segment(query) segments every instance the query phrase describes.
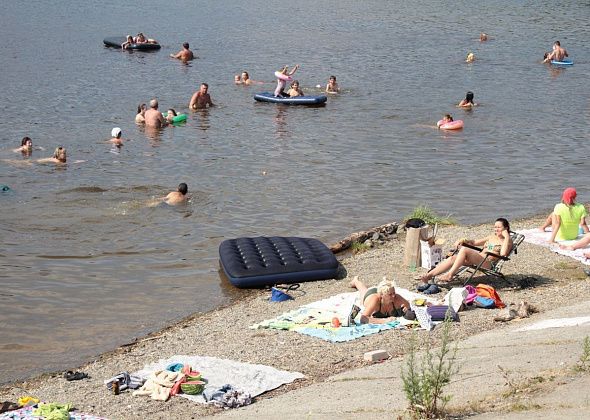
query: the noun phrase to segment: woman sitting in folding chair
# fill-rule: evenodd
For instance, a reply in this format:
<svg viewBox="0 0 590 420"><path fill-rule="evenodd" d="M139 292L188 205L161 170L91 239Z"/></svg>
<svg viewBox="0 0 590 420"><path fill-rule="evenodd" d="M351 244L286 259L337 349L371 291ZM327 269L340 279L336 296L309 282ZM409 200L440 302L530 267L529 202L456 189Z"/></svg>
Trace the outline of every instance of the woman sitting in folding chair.
<svg viewBox="0 0 590 420"><path fill-rule="evenodd" d="M420 278L423 283L427 283L437 275L440 282L450 282L462 266L478 266L481 262L483 268L491 269L493 264L499 259L486 253L489 252L503 256L507 256L510 252L512 248L512 240L510 236L510 228L508 220L504 218L499 218L495 221L494 228L494 234L484 238L473 240L461 239L454 244L458 251L451 256L444 260L431 270ZM481 252L475 249L470 248L469 246L483 246Z"/></svg>

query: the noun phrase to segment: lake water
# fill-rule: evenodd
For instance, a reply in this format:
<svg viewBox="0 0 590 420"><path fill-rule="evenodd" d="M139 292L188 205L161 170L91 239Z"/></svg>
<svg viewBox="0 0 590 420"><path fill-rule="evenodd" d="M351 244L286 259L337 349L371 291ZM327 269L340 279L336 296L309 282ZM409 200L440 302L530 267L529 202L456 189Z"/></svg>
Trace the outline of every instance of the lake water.
<svg viewBox="0 0 590 420"><path fill-rule="evenodd" d="M25 0L5 4L0 21L0 112L0 182L13 190L0 196L0 382L69 367L191 313L207 311L243 295L220 279L217 248L224 238L257 235L308 235L330 243L354 231L400 219L420 203L466 223L490 221L500 215L515 218L550 209L565 186L576 185L581 201L590 201L587 172L589 148L590 2L517 1L454 2L451 8L438 2L370 1L294 1L280 5L261 1L142 1L140 7L128 2L105 0L96 4L66 0L52 2ZM296 76L307 94L318 93L333 73L344 90L323 108L287 107L256 103L251 96L257 91L274 89L273 72L284 64L302 64ZM133 124L137 104L157 96L163 110L171 107L183 112L200 82L208 82L215 109L190 114L185 126L169 127L154 135ZM161 41L162 50L152 53L131 53L102 47L103 37L142 32ZM63 167L33 163L12 151L26 134L43 150L34 150L33 159L50 156L57 145L66 146L70 163ZM179 182L187 182L193 199L185 208L147 207L146 202L175 189ZM558 38L576 62L572 68L553 68L538 62ZM187 40L200 58L187 66L167 57ZM441 133L433 125L447 112L466 122L464 130ZM105 142L113 126L120 126L128 142L118 152ZM234 86L233 75L243 71L268 84L254 87ZM480 106L469 112L453 106L471 89ZM482 30L493 38L483 44L476 40ZM470 65L463 61L470 50L478 59Z"/></svg>

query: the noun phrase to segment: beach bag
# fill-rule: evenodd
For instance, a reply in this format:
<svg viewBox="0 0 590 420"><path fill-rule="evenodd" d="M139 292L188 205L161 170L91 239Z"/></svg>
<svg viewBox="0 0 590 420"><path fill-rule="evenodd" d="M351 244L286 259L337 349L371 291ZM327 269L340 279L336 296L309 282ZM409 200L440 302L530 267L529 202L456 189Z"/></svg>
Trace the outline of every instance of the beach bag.
<svg viewBox="0 0 590 420"><path fill-rule="evenodd" d="M464 300L465 304L469 304L468 305L472 304L477 296L477 292L475 288L471 285L466 285L465 288L467 292L467 295Z"/></svg>
<svg viewBox="0 0 590 420"><path fill-rule="evenodd" d="M480 308L488 309L492 309L496 307L495 301L493 299L485 297L479 296L477 296L474 301L474 305Z"/></svg>
<svg viewBox="0 0 590 420"><path fill-rule="evenodd" d="M288 300L292 300L293 298L292 296L274 287L272 287L270 301L275 302L282 302Z"/></svg>
<svg viewBox="0 0 590 420"><path fill-rule="evenodd" d="M498 294L493 287L488 285L482 284L478 284L475 289L478 296L492 299L495 303L495 307L500 308L504 308L506 305L503 303Z"/></svg>
<svg viewBox="0 0 590 420"><path fill-rule="evenodd" d="M444 321L448 313L449 318L453 321L459 322L459 317L457 313L453 309L446 305L434 305L427 308L427 313L430 317L432 321Z"/></svg>

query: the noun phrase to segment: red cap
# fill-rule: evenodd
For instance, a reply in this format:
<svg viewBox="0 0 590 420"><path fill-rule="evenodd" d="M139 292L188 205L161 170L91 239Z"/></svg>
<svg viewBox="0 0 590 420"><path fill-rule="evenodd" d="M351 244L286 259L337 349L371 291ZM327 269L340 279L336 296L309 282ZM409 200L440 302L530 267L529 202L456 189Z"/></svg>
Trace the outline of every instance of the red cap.
<svg viewBox="0 0 590 420"><path fill-rule="evenodd" d="M562 201L567 205L572 205L577 195L575 188L569 187L564 190L562 197Z"/></svg>

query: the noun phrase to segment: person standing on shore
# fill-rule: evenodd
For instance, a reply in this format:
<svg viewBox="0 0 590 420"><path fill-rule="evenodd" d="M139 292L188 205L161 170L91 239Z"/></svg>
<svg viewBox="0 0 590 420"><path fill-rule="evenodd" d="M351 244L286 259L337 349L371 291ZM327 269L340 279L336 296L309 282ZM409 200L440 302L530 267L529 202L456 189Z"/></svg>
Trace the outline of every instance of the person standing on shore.
<svg viewBox="0 0 590 420"><path fill-rule="evenodd" d="M216 106L212 102L210 96L208 92L208 83L202 83L199 90L193 94L189 103L189 107L192 109L203 109L209 106L209 107Z"/></svg>
<svg viewBox="0 0 590 420"><path fill-rule="evenodd" d="M146 110L144 116L145 123L146 127L160 128L166 123L162 113L158 111L159 105L157 99L152 99L150 102L150 109Z"/></svg>
<svg viewBox="0 0 590 420"><path fill-rule="evenodd" d="M170 54L170 57L177 59L179 59L184 62L186 62L194 59L194 55L192 51L190 50L188 42L184 42L186 43L183 43L183 49L176 54Z"/></svg>
<svg viewBox="0 0 590 420"><path fill-rule="evenodd" d="M554 243L558 240L575 240L579 233L580 226L584 233L590 233L586 221L587 212L583 204L575 203L577 195L575 188L569 187L564 190L561 202L556 205L553 211L548 217L543 225L538 229L543 232L551 225L552 231L549 242Z"/></svg>

